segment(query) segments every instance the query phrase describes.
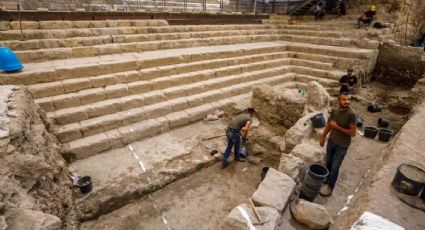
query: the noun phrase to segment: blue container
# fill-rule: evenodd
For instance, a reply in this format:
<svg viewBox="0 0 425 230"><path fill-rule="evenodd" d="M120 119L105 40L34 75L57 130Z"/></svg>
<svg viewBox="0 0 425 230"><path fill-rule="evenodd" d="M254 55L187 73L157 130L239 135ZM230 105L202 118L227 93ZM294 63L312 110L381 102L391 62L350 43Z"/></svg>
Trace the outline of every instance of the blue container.
<svg viewBox="0 0 425 230"><path fill-rule="evenodd" d="M0 47L0 70L4 71L5 72L14 72L22 70L23 66L20 61L18 57L16 55L11 49L4 47Z"/></svg>
<svg viewBox="0 0 425 230"><path fill-rule="evenodd" d="M312 122L314 128L322 128L326 126L326 121L324 116L321 112L320 114L317 114L310 118L310 119Z"/></svg>

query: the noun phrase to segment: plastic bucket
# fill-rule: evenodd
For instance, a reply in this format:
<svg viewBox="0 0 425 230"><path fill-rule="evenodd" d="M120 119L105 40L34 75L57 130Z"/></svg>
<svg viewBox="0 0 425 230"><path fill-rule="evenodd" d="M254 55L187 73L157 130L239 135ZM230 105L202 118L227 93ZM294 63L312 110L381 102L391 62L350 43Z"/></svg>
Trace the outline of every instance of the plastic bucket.
<svg viewBox="0 0 425 230"><path fill-rule="evenodd" d="M378 121L378 127L387 128L390 124L389 120L388 120L384 118L379 118Z"/></svg>
<svg viewBox="0 0 425 230"><path fill-rule="evenodd" d="M359 128L363 126L363 118L361 116L357 114L356 117L356 122L358 128L359 126Z"/></svg>
<svg viewBox="0 0 425 230"><path fill-rule="evenodd" d="M378 132L378 130L374 127L365 127L364 130L364 136L368 138L374 139L376 136Z"/></svg>
<svg viewBox="0 0 425 230"><path fill-rule="evenodd" d="M381 112L382 110L382 106L377 104L373 104L369 105L367 109L368 111L373 113L376 112Z"/></svg>
<svg viewBox="0 0 425 230"><path fill-rule="evenodd" d="M314 128L322 128L326 126L326 121L323 114L321 113L319 114L317 114L310 118L310 119L312 122Z"/></svg>
<svg viewBox="0 0 425 230"><path fill-rule="evenodd" d="M77 182L77 185L80 189L83 194L88 193L92 191L92 184L91 177L89 176L84 176L80 178L79 178Z"/></svg>
<svg viewBox="0 0 425 230"><path fill-rule="evenodd" d="M307 167L307 171L302 185L301 188L300 197L309 201L313 201L318 194L321 186L326 180L329 173L328 169L326 167L319 164L311 164L311 165Z"/></svg>
<svg viewBox="0 0 425 230"><path fill-rule="evenodd" d="M425 171L415 166L407 164L401 164L397 169L396 173L391 184L394 188L396 190L401 193L409 195L416 196L424 189L425 185Z"/></svg>
<svg viewBox="0 0 425 230"><path fill-rule="evenodd" d="M392 130L388 129L380 129L379 132L378 138L380 141L387 142L389 141L393 133Z"/></svg>
<svg viewBox="0 0 425 230"><path fill-rule="evenodd" d="M261 181L264 179L270 167L266 166L268 167L263 167L261 173Z"/></svg>

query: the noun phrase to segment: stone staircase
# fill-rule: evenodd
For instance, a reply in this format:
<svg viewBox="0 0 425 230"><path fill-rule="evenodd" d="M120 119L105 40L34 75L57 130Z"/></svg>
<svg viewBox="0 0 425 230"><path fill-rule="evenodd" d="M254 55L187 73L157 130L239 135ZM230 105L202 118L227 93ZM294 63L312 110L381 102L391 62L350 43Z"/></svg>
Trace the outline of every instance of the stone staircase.
<svg viewBox="0 0 425 230"><path fill-rule="evenodd" d="M123 21L39 22L26 22L24 33L26 41L19 41L19 33L15 24L10 25L10 30L0 32L1 44L12 47L26 64L23 72L10 74L0 73L0 83L26 85L33 95L35 101L46 113L52 125L51 129L63 145L63 156L84 174L92 177L96 189L86 196L77 198L76 202L80 220L89 220L119 208L143 195L159 188L211 161L200 155L187 169L176 172L165 173L149 169L142 174L130 171L122 153L140 140L160 134L164 135L171 130L202 120L208 113L219 107L250 100L252 87L259 84L282 85L291 88L304 89L311 80L319 81L333 96L338 92L338 80L348 65L355 65L359 71L372 72L377 54L378 41L363 40L335 24L230 25L222 26L209 25L195 26L169 26L165 20L127 20Z"/></svg>

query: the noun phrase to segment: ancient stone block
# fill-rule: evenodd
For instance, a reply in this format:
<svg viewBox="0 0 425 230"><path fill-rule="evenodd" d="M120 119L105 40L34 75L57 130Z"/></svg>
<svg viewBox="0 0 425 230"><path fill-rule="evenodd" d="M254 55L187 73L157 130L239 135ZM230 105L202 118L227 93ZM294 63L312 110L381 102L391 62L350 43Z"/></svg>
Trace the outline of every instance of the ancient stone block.
<svg viewBox="0 0 425 230"><path fill-rule="evenodd" d="M319 111L329 108L331 99L327 91L322 85L315 81L311 81L307 86L307 108L308 112Z"/></svg>
<svg viewBox="0 0 425 230"><path fill-rule="evenodd" d="M302 116L304 110L304 106L306 101L305 97L301 96L296 89L276 88L271 87L267 85L263 85L254 87L253 92L252 101L252 105L258 112L257 114L260 119L261 120L273 125L282 125L288 128L292 127Z"/></svg>
<svg viewBox="0 0 425 230"><path fill-rule="evenodd" d="M71 21L41 21L39 22L40 26L40 29L71 29L73 26Z"/></svg>
<svg viewBox="0 0 425 230"><path fill-rule="evenodd" d="M106 150L110 148L111 147L109 141L108 137L103 133L100 133L95 135L69 142L67 147L65 147L65 151L68 152L73 153L77 160L78 159L82 159L88 157L92 155Z"/></svg>
<svg viewBox="0 0 425 230"><path fill-rule="evenodd" d="M300 176L302 172L303 169L304 171L304 161L298 157L290 154L282 154L280 159L279 170L281 172L286 174L292 178L295 182L299 183L301 178Z"/></svg>
<svg viewBox="0 0 425 230"><path fill-rule="evenodd" d="M326 208L319 204L313 203L305 200L301 199L294 202L291 206L291 210L296 220L308 226L313 229L327 229L332 222L332 218L327 211Z"/></svg>
<svg viewBox="0 0 425 230"><path fill-rule="evenodd" d="M318 113L316 112L312 113L310 113L304 116L297 121L294 126L291 127L285 134L286 146L287 152L291 151L295 146L302 142L303 139L306 139L310 137L313 132L313 128L312 123L309 119Z"/></svg>
<svg viewBox="0 0 425 230"><path fill-rule="evenodd" d="M272 207L276 209L280 212L284 210L288 201L292 195L295 184L294 180L287 175L276 170L270 167L265 178L260 184L257 189L252 196L253 203L264 206Z"/></svg>
<svg viewBox="0 0 425 230"><path fill-rule="evenodd" d="M190 121L188 114L184 111L180 111L182 112L176 112L165 116L166 118L169 122L169 127L172 128L173 128L188 124Z"/></svg>
<svg viewBox="0 0 425 230"><path fill-rule="evenodd" d="M319 143L316 144L303 142L303 143L296 145L292 150L290 154L298 157L302 159L306 164L317 163L324 163L325 155L325 150L324 148L319 146Z"/></svg>
<svg viewBox="0 0 425 230"><path fill-rule="evenodd" d="M34 21L22 21L22 29L25 30L34 30L39 29L40 26L38 22ZM12 30L20 30L20 25L19 21L13 21L9 23Z"/></svg>
<svg viewBox="0 0 425 230"><path fill-rule="evenodd" d="M58 217L38 211L35 211L23 209L15 209L9 214L8 221L8 229L15 229L38 230L60 230L62 225L61 221Z"/></svg>

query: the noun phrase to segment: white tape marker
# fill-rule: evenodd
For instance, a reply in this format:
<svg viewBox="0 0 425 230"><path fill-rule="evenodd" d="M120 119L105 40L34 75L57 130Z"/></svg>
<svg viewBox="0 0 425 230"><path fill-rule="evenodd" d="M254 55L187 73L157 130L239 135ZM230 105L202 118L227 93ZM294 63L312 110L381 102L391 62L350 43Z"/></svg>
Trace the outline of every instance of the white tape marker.
<svg viewBox="0 0 425 230"><path fill-rule="evenodd" d="M252 223L248 214L242 207L238 206L237 208L241 214L244 219L245 219L247 224L248 230L256 230L255 226Z"/></svg>

